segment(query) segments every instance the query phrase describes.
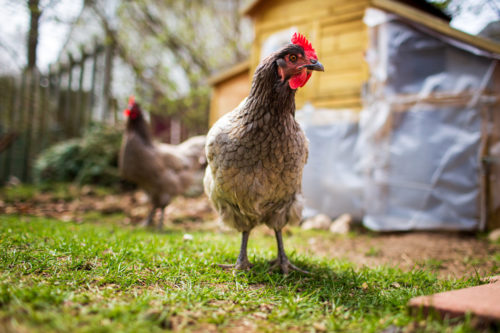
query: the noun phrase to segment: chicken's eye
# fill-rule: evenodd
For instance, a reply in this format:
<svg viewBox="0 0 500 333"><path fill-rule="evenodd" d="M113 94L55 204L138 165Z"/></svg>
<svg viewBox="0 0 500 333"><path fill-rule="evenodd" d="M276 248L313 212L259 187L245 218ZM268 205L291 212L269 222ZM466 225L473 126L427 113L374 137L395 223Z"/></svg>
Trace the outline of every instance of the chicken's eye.
<svg viewBox="0 0 500 333"><path fill-rule="evenodd" d="M294 54L293 54L289 56L289 60L292 62L295 62L297 60L297 56Z"/></svg>

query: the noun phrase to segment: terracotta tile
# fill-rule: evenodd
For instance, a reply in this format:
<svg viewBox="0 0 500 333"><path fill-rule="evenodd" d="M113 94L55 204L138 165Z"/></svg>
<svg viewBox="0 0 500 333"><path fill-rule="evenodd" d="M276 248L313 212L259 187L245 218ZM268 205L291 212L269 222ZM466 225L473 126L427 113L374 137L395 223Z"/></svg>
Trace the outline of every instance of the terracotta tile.
<svg viewBox="0 0 500 333"><path fill-rule="evenodd" d="M500 322L500 280L496 277L490 279L491 283L474 287L450 291L427 296L422 296L411 299L408 305L413 312L417 313L421 308L424 314L435 311L442 316L450 318L460 316L470 312L475 316L488 321Z"/></svg>

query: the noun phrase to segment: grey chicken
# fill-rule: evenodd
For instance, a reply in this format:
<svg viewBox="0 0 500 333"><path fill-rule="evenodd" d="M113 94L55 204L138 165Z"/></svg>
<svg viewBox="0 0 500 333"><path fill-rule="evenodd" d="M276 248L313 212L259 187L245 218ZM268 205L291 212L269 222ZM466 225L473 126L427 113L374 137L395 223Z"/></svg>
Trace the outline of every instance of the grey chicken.
<svg viewBox="0 0 500 333"><path fill-rule="evenodd" d="M123 136L119 159L119 169L123 178L135 183L147 193L152 204L152 208L145 222L145 226L152 226L155 211L160 208L161 212L158 228L162 228L164 216L164 209L175 196L183 193L193 182L197 173L202 172L206 164L204 149L206 136L195 136L178 145L172 145L153 142L149 129L139 105L131 98L129 102L129 107L124 111L127 118L125 132Z"/></svg>
<svg viewBox="0 0 500 333"><path fill-rule="evenodd" d="M304 133L295 119L295 95L297 88L305 86L313 71L325 71L317 58L315 51L305 37L295 33L291 43L270 55L261 62L255 71L249 95L238 107L218 120L210 130L207 136L206 153L208 165L205 173L204 182L205 191L224 223L236 229L242 233L241 249L235 265L219 265L224 268L248 269L253 266L249 261L247 255L247 244L250 232L257 225L264 224L273 229L276 237L278 252L277 259L272 262L272 268L279 267L285 275L291 270L304 271L292 264L285 254L281 230L286 224L300 221L302 211L301 194L302 171L307 159L308 151L308 144Z"/></svg>

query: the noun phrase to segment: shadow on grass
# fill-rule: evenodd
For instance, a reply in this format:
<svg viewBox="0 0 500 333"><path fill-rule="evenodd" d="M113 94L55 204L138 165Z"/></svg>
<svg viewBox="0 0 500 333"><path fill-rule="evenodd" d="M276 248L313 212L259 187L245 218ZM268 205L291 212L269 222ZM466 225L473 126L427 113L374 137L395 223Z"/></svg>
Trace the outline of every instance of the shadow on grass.
<svg viewBox="0 0 500 333"><path fill-rule="evenodd" d="M309 303L311 307L320 307L333 318L337 316L345 316L344 321L347 317L368 318L375 323L385 317L401 317L403 322L398 324L403 326L411 320L407 312L406 303L413 297L459 287L462 284L470 284L471 282L438 281L436 275L423 270L417 270L405 272L396 268L387 267L367 268L369 267L356 268L350 263L337 260L321 260L313 258L308 259L295 255L290 255L290 260L301 269L307 270L311 274L305 274L294 271L287 275L283 275L279 270L269 271L271 266L267 259L255 257L250 259L255 266L249 271L231 272L238 280L242 280L249 284L258 286L267 292L273 293L280 299L292 303L289 308L294 308L293 303L299 307ZM377 323L382 327L387 325Z"/></svg>

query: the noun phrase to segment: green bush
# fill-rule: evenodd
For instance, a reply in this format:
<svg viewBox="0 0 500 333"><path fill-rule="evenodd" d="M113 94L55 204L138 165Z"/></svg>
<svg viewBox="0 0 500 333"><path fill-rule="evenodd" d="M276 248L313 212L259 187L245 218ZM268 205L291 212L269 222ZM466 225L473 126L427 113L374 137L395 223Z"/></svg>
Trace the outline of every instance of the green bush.
<svg viewBox="0 0 500 333"><path fill-rule="evenodd" d="M96 184L108 186L116 184L120 182L118 167L118 157L123 129L98 124L94 124L82 138L72 139L55 144L44 151L40 154L35 163L33 175L36 183L76 181L79 184Z"/></svg>

